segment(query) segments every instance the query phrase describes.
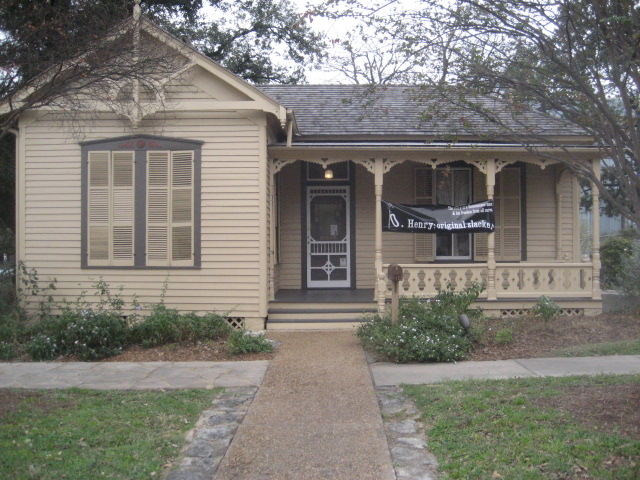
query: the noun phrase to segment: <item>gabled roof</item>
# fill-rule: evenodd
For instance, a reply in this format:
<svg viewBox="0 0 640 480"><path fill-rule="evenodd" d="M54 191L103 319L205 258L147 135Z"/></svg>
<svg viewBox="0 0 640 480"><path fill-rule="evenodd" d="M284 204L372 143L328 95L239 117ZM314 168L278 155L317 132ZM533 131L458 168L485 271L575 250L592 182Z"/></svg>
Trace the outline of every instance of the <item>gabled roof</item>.
<svg viewBox="0 0 640 480"><path fill-rule="evenodd" d="M412 137L435 140L457 138L477 138L484 135L500 138L496 124L491 122L481 114L445 101L441 92L435 88L400 86L383 86L375 87L356 85L268 85L257 87L276 101L294 112L297 123L299 140L310 139L360 137L372 138L384 136L408 139ZM525 135L547 135L555 137L585 137L585 132L574 125L536 111L524 111L514 116L505 102L489 97L477 97L473 100L482 105L486 110L499 117L504 124Z"/></svg>

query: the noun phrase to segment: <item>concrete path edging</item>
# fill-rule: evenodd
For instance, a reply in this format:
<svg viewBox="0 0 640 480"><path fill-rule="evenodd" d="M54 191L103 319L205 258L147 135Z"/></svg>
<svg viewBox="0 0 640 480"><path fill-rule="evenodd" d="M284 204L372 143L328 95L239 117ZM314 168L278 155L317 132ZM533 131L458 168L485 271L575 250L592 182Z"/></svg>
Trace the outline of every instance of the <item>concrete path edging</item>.
<svg viewBox="0 0 640 480"><path fill-rule="evenodd" d="M534 377L609 374L633 374L640 373L640 355L621 356L542 358L490 361L447 363L415 364L398 364L382 362L370 364L371 373L376 387L393 386L404 384L429 384L447 380L488 379L500 379Z"/></svg>

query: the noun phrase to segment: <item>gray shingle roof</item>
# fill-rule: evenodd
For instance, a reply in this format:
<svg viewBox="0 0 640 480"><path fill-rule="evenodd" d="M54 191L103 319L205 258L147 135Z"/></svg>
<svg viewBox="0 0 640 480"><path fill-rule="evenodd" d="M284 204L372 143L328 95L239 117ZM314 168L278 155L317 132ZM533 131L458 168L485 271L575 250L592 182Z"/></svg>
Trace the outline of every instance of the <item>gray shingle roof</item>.
<svg viewBox="0 0 640 480"><path fill-rule="evenodd" d="M452 136L476 137L484 135L500 136L496 124L489 121L483 113L474 112L455 101L445 100L436 88L397 86L380 86L373 90L368 86L350 85L264 85L257 87L277 102L294 111L299 132L302 136L317 137L382 136L448 138ZM559 119L534 111L522 111L514 115L505 102L489 97L477 97L476 103L482 106L483 110L497 116L504 124L523 134L564 136L585 135L582 130Z"/></svg>

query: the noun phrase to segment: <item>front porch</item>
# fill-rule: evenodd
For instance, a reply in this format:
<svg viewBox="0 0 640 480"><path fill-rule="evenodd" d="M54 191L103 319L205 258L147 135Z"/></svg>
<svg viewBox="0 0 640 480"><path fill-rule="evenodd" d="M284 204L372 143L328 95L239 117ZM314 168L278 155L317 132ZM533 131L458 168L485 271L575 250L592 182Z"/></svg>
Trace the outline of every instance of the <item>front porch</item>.
<svg viewBox="0 0 640 480"><path fill-rule="evenodd" d="M415 150L375 152L279 147L272 152L271 185L273 213L270 233L269 320L291 320L306 308L316 309L317 318L329 310L328 304L344 304L346 299L370 309L383 310L391 297L391 285L386 274L388 265L395 262L403 267L404 276L400 286L401 296L431 297L449 283L459 289L478 281L487 285L477 304L490 315L511 316L525 313L543 294L551 297L569 314L595 314L601 312L599 242L597 218L594 223L591 255L587 258L581 255L578 222L579 187L575 176L560 164L520 152L487 152L451 152L426 153L424 147ZM435 234L382 233L381 200L406 204L437 203L440 172L453 171L468 172L465 182L456 180L456 188L464 184L468 202L491 198L496 203L496 232L488 234L471 234L443 250ZM337 267L347 267L349 281L344 289L327 290L315 289L308 281L313 261L310 243L310 186L349 186L346 209L351 225L334 227L335 243L342 243L339 250L328 251L325 264L317 262L316 271L323 267L329 275ZM309 179L307 165L318 165L328 170L345 161L350 164L351 178L336 180ZM333 261L331 252L349 253L341 264L337 255ZM282 310L294 310L288 318L277 319ZM282 301L289 298L294 305L283 306ZM594 206L600 200L594 195Z"/></svg>

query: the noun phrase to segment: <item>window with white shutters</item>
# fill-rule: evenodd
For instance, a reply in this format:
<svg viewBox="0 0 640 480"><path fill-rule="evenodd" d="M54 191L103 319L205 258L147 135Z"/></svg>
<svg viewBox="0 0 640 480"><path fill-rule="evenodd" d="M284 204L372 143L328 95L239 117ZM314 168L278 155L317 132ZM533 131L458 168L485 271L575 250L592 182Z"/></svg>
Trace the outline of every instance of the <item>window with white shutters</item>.
<svg viewBox="0 0 640 480"><path fill-rule="evenodd" d="M82 219L82 267L130 267L137 268L200 267L200 197L200 150L202 142L141 135L140 136L82 143L83 154Z"/></svg>

